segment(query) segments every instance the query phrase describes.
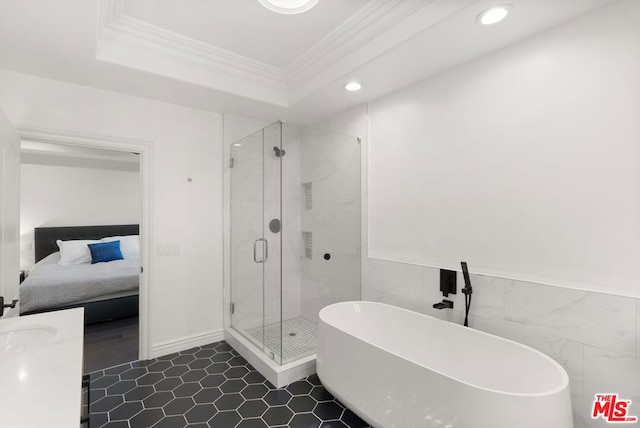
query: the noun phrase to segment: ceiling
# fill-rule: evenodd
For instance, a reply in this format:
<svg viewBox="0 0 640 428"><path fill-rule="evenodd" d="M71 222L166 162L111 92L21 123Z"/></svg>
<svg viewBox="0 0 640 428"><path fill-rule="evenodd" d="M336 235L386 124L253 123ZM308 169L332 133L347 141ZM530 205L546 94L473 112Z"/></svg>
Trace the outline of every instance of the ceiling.
<svg viewBox="0 0 640 428"><path fill-rule="evenodd" d="M305 14L282 16L269 11L253 0L0 0L0 68L78 84L110 90L200 109L254 117L267 120L283 119L314 123L330 114L390 93L415 82L509 45L616 0L508 0L513 7L513 14L502 23L489 27L478 26L474 21L480 12L502 1L492 0L321 0L315 8ZM363 91L348 94L342 86L353 78L363 83Z"/></svg>
<svg viewBox="0 0 640 428"><path fill-rule="evenodd" d="M185 7L185 1L149 0L125 0L123 12L125 15L167 30L283 69L364 6L372 1L368 0L324 0L308 12L296 16L273 13L254 0L188 0L189 7Z"/></svg>

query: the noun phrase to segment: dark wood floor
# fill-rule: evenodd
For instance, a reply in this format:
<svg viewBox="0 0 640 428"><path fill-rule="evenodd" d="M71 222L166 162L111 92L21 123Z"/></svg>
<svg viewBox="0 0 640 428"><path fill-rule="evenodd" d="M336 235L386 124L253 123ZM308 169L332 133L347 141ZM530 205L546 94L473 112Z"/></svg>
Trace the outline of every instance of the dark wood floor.
<svg viewBox="0 0 640 428"><path fill-rule="evenodd" d="M139 351L139 328L138 317L132 317L123 319L85 326L84 345L84 373L88 373L114 366L124 363L137 360Z"/></svg>

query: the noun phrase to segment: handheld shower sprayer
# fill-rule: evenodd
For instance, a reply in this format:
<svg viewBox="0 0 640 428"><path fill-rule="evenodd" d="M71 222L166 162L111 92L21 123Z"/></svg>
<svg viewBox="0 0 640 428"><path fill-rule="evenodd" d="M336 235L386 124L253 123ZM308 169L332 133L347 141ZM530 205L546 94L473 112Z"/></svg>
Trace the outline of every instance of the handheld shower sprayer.
<svg viewBox="0 0 640 428"><path fill-rule="evenodd" d="M465 283L465 287L462 290L462 292L465 296L465 315L464 326L468 326L468 318L471 302L472 288L468 270L467 263L462 260L461 265Z"/></svg>

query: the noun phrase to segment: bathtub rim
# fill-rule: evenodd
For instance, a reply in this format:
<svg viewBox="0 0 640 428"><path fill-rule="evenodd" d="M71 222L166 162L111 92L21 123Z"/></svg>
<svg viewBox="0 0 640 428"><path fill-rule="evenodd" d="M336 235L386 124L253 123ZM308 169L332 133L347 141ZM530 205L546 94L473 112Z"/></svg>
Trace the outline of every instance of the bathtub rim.
<svg viewBox="0 0 640 428"><path fill-rule="evenodd" d="M556 361L544 353L536 349L522 343L493 334L476 329L472 329L475 333L498 338L524 348L539 355L549 362L559 371L561 378L560 385L545 392L530 393L508 392L480 386L447 374L424 365L404 356L358 337L358 339L373 347L431 371L447 378L476 389L507 396L530 397L545 397L554 395L559 393L565 389L569 388L569 378L565 369ZM440 322L452 324L456 328L466 329L472 327L465 327L461 325L425 314L407 309L397 306L379 302L367 301L347 301L330 304L324 307L319 312L319 322L325 324L342 332L352 337L356 337L328 322L323 316L323 312L327 309L336 306L346 306L356 304L363 304L378 306L384 306L434 319ZM316 350L319 354L320 347Z"/></svg>

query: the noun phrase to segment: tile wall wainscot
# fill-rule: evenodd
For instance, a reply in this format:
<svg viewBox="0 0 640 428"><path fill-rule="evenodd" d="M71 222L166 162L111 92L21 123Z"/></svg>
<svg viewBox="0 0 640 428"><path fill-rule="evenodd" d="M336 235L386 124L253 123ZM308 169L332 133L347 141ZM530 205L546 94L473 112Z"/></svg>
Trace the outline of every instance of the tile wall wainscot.
<svg viewBox="0 0 640 428"><path fill-rule="evenodd" d="M525 344L541 351L558 361L570 376L575 428L597 428L611 426L601 419L593 420L590 416L595 393L605 392L618 393L622 399L633 400L629 415L640 416L640 299L603 293L591 292L475 274L471 273L471 280L474 288L470 319L471 327ZM409 309L461 324L464 319L464 294L449 295L454 302L454 310L436 310L431 306L443 299L439 289L439 269L417 265L369 258L366 250L368 246L368 162L368 106L362 106L328 118L321 127L363 136L362 153L362 300L378 301ZM458 273L458 291L463 286L463 277ZM474 263L469 261L472 273Z"/></svg>
<svg viewBox="0 0 640 428"><path fill-rule="evenodd" d="M640 299L558 287L481 275L471 274L471 280L474 290L470 316L471 327L528 345L552 357L564 367L570 378L575 428L591 428L610 426L603 420L590 418L595 393L618 393L622 399L632 400L629 415L640 416ZM457 323L462 323L464 318L464 296L460 291L463 280L461 273L458 274L458 294L449 296L454 302L454 310L436 310L431 306L443 298L439 290L439 269L363 257L363 299L388 303Z"/></svg>

